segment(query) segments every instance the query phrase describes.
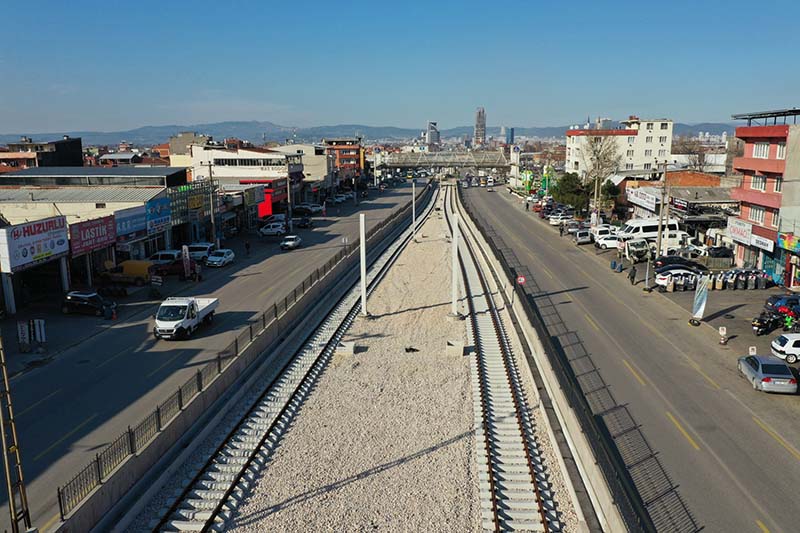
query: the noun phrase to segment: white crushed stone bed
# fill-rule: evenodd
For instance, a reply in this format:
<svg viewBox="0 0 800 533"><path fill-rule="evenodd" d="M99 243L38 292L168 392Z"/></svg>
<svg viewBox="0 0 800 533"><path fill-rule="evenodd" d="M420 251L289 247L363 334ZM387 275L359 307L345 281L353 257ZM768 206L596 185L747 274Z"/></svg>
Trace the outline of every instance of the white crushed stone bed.
<svg viewBox="0 0 800 533"><path fill-rule="evenodd" d="M356 355L336 355L301 410L250 493L234 515L226 530L240 532L283 531L481 531L468 358L445 354L446 340L465 341L465 323L446 319L450 309L450 245L445 238L447 231L444 221L433 214L418 234L418 242L409 244L367 303L373 320L357 319L344 339L356 342ZM407 346L419 351L406 353Z"/></svg>

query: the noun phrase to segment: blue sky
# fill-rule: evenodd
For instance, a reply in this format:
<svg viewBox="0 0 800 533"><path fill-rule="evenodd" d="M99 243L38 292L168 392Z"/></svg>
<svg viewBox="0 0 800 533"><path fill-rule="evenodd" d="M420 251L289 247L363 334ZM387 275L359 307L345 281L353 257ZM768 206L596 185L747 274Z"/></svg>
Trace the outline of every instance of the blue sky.
<svg viewBox="0 0 800 533"><path fill-rule="evenodd" d="M485 106L489 125L540 126L570 124L598 114L618 119L631 114L669 117L682 122L729 121L732 113L800 106L800 33L796 30L800 1L747 2L706 0L655 2L614 1L396 2L301 2L140 1L133 3L46 0L36 3L5 0L3 11L6 21L0 39L0 133L126 129L145 125L202 123L229 120L268 120L279 124L303 126L348 123L422 128L426 120L437 120L443 128L472 124L476 106Z"/></svg>

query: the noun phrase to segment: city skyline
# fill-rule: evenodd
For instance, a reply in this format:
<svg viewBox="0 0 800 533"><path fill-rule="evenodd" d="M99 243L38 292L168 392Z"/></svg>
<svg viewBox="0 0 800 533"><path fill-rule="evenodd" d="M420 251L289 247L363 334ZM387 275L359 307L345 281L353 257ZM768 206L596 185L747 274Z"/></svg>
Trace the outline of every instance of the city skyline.
<svg viewBox="0 0 800 533"><path fill-rule="evenodd" d="M182 124L245 120L261 120L301 127L349 123L417 128L434 115L441 125L469 125L476 106L486 107L492 125L553 126L572 123L587 112L620 119L632 113L689 122L730 122L730 114L797 105L792 89L800 80L800 73L786 67L782 51L798 47L800 38L789 32L767 32L754 41L735 38L743 26L771 23L779 11L786 19L800 12L800 6L786 1L774 4L769 14L753 13L739 0L720 5L674 2L655 10L630 2L617 2L615 10L589 3L538 6L520 3L487 15L479 3L439 4L404 4L402 8L363 2L349 4L333 15L314 1L302 12L289 5L272 5L268 10L253 2L231 6L199 1L189 10L178 4L146 2L123 17L107 17L97 23L108 7L101 2L83 1L72 4L52 4L37 14L37 31L21 25L6 29L0 49L0 66L8 73L0 93L5 105L0 133L129 129L145 125ZM463 36L477 31L483 36L480 46L463 48ZM25 3L11 2L4 10L13 18L26 12ZM779 72L783 82L764 85L758 73ZM358 68L341 69L341 57L356 57Z"/></svg>

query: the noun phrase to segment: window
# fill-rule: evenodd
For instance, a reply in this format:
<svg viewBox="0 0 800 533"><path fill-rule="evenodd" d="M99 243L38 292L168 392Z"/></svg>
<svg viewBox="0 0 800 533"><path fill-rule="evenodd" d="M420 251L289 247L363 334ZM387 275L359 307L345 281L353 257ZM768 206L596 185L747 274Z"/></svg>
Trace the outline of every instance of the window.
<svg viewBox="0 0 800 533"><path fill-rule="evenodd" d="M634 166L632 163L626 163L625 166L625 170L633 170Z"/></svg>
<svg viewBox="0 0 800 533"><path fill-rule="evenodd" d="M776 228L779 228L780 224L780 216L779 212L773 212L772 221L772 226Z"/></svg>
<svg viewBox="0 0 800 533"><path fill-rule="evenodd" d="M648 170L650 170L652 168L652 164L650 163L646 163L643 165L643 169Z"/></svg>
<svg viewBox="0 0 800 533"><path fill-rule="evenodd" d="M667 136L660 136L659 138L659 142L662 143L662 144L667 142Z"/></svg>
<svg viewBox="0 0 800 533"><path fill-rule="evenodd" d="M106 208L106 204L104 203L96 203L95 205L96 209L104 209Z"/></svg>
<svg viewBox="0 0 800 533"><path fill-rule="evenodd" d="M647 136L645 142L648 143L652 143L653 139L653 137L651 136Z"/></svg>
<svg viewBox="0 0 800 533"><path fill-rule="evenodd" d="M654 125L655 124L651 122L646 124L646 129L649 130L653 130Z"/></svg>
<svg viewBox="0 0 800 533"><path fill-rule="evenodd" d="M644 154L646 158L647 157L652 157L652 149L647 149L649 150L645 150Z"/></svg>
<svg viewBox="0 0 800 533"><path fill-rule="evenodd" d="M781 192L782 190L782 176L781 178L780 176L775 178L774 191L775 192Z"/></svg>
<svg viewBox="0 0 800 533"><path fill-rule="evenodd" d="M626 154L628 158L629 157L633 157L634 155L634 150L627 150Z"/></svg>
<svg viewBox="0 0 800 533"><path fill-rule="evenodd" d="M633 144L635 141L636 137L634 136L629 136L628 138L628 142L629 144Z"/></svg>
<svg viewBox="0 0 800 533"><path fill-rule="evenodd" d="M751 206L749 212L749 220L763 225L765 214L765 210L763 207L755 206Z"/></svg>
<svg viewBox="0 0 800 533"><path fill-rule="evenodd" d="M751 180L750 189L761 191L765 191L766 187L766 179L764 176L752 175Z"/></svg>
<svg viewBox="0 0 800 533"><path fill-rule="evenodd" d="M668 128L668 123L664 122L663 121L660 125L660 129L663 130L667 130Z"/></svg>
<svg viewBox="0 0 800 533"><path fill-rule="evenodd" d="M658 151L658 155L661 156L666 156L666 151L665 149L661 149Z"/></svg>
<svg viewBox="0 0 800 533"><path fill-rule="evenodd" d="M753 158L762 158L767 159L769 156L769 143L763 142L755 143L753 149Z"/></svg>
<svg viewBox="0 0 800 533"><path fill-rule="evenodd" d="M778 159L782 160L786 158L786 143L784 142L779 142L777 145L777 156L776 154L777 159Z"/></svg>

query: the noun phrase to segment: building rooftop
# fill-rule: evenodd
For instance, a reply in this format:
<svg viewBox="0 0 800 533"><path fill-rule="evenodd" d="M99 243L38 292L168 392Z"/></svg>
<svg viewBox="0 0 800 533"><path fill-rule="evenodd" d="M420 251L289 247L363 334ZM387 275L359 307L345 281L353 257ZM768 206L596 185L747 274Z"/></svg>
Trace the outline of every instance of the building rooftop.
<svg viewBox="0 0 800 533"><path fill-rule="evenodd" d="M735 204L739 201L731 198L731 188L727 187L677 187L673 186L669 188L672 197L681 199L691 203L716 204Z"/></svg>
<svg viewBox="0 0 800 533"><path fill-rule="evenodd" d="M99 167L42 167L32 168L6 174L5 177L107 177L114 178L123 177L166 177L171 175L185 172L186 167Z"/></svg>
<svg viewBox="0 0 800 533"><path fill-rule="evenodd" d="M156 197L165 191L165 187L93 187L76 187L58 188L38 187L0 188L0 203L99 203L130 202L145 202Z"/></svg>
<svg viewBox="0 0 800 533"><path fill-rule="evenodd" d="M116 153L111 153L105 154L100 157L101 160L129 160L135 157L141 157L141 155L136 153L130 152L118 152Z"/></svg>
<svg viewBox="0 0 800 533"><path fill-rule="evenodd" d="M768 119L773 119L773 124L777 124L777 118L783 118L783 124L786 124L786 117L793 117L794 119L793 123L796 124L797 116L800 116L800 109L796 108L792 108L790 109L786 109L767 111L749 113L737 114L732 115L732 119L737 120L747 120L749 126L755 120L764 119L764 124L767 125Z"/></svg>

